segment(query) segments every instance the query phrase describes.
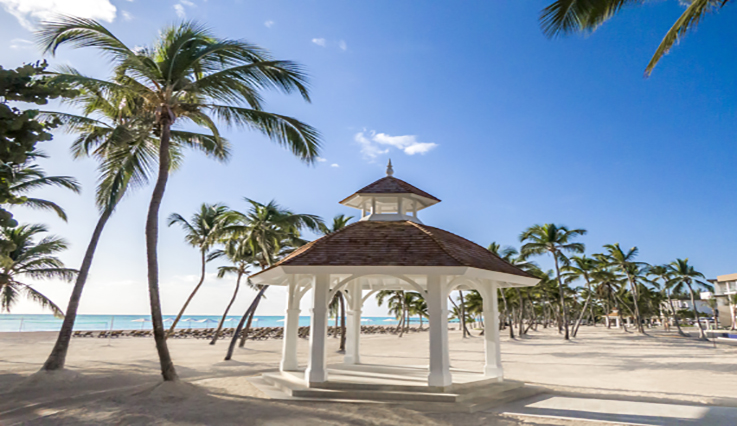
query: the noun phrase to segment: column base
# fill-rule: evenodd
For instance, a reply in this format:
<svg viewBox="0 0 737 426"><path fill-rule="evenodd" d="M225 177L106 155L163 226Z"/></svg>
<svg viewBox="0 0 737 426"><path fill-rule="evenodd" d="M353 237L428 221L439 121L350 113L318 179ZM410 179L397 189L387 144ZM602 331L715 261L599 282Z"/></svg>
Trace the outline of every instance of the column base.
<svg viewBox="0 0 737 426"><path fill-rule="evenodd" d="M323 383L327 381L327 371L323 370L322 371L318 370L312 370L308 367L305 371L305 383L309 388L311 383Z"/></svg>
<svg viewBox="0 0 737 426"><path fill-rule="evenodd" d="M347 353L344 357L344 359L343 363L351 365L360 364L360 360L359 357L351 355L347 355Z"/></svg>
<svg viewBox="0 0 737 426"><path fill-rule="evenodd" d="M484 372L484 376L489 379L494 378L496 378L499 382L503 381L503 369L496 367L491 366L489 367L485 367Z"/></svg>
<svg viewBox="0 0 737 426"><path fill-rule="evenodd" d="M294 363L290 362L285 362L283 361L280 365L280 371L297 371L298 369L298 365L295 361Z"/></svg>
<svg viewBox="0 0 737 426"><path fill-rule="evenodd" d="M439 386L437 387L450 386L452 383L452 377L449 371L442 373L435 373L431 372L428 377L428 385L431 386Z"/></svg>

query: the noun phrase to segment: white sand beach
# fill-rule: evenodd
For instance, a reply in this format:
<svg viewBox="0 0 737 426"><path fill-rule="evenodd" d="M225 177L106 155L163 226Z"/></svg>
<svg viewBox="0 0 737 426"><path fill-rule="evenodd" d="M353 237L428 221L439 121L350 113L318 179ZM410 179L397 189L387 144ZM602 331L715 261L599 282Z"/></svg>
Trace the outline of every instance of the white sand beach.
<svg viewBox="0 0 737 426"><path fill-rule="evenodd" d="M0 338L0 379L2 391L0 402L0 425L244 425L502 425L593 424L586 420L534 417L508 413L525 412L518 404L475 413L434 413L391 404L304 402L271 400L248 382L247 377L278 369L282 340L249 341L245 349L237 350L233 361L223 362L226 341L211 347L205 340L172 339L170 345L182 383L162 387L152 338L122 338L118 339L74 338L67 363L69 371L55 375L35 375L51 348L56 333L1 333ZM502 336L502 355L506 378L543 386L553 395L564 401L598 401L615 408L623 401L632 401L625 408L640 403L662 403L664 408L675 406L713 406L722 419L736 412L737 392L737 347L712 345L653 330L648 336L637 336L617 330L587 327L575 341L565 342L552 330L530 331L530 336L515 340ZM362 335L362 362L372 364L419 365L428 363L427 333L415 333L399 338L394 335ZM482 338L462 339L458 332L450 332L451 364L457 368L481 370L483 359ZM338 339L329 338L329 363L341 362L342 355L337 353ZM299 361L306 361L307 340L300 338ZM691 422L671 424L702 424L697 417ZM706 413L710 407L697 408L699 413Z"/></svg>

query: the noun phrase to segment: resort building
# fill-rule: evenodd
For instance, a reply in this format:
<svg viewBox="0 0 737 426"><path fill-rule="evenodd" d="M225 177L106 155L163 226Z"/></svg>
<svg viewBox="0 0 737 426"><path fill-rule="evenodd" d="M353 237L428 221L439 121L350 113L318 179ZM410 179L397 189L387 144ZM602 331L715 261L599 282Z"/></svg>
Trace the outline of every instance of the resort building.
<svg viewBox="0 0 737 426"><path fill-rule="evenodd" d="M717 301L719 320L722 326L730 327L731 325L732 317L730 311L731 306L728 299L737 293L737 273L734 274L730 274L718 276L717 279L708 280L714 287L714 292L712 295Z"/></svg>

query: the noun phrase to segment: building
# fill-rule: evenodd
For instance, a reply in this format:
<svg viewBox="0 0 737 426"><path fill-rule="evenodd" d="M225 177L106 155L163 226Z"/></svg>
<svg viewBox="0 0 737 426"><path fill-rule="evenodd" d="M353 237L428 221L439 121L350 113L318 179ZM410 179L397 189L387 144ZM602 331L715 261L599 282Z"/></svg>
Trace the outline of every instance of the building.
<svg viewBox="0 0 737 426"><path fill-rule="evenodd" d="M702 298L714 297L717 301L718 312L719 320L722 326L730 327L732 321L730 309L729 297L737 293L737 273L732 274L718 276L716 279L708 280L714 285L714 293L702 294Z"/></svg>

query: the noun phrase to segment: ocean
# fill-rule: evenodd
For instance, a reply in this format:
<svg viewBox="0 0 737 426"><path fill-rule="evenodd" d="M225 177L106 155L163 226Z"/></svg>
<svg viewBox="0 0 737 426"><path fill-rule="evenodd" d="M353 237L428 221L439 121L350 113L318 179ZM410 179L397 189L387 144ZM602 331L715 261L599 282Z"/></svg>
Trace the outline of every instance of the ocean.
<svg viewBox="0 0 737 426"><path fill-rule="evenodd" d="M84 331L109 330L144 330L152 328L150 315L77 315L74 330ZM63 320L48 314L0 314L0 332L59 331ZM209 316L197 315L184 316L177 325L177 329L200 328L215 328L222 317L215 315ZM252 327L268 327L283 326L283 316L255 316ZM392 317L362 317L362 323L366 325L397 325L397 320ZM227 316L224 327L235 327L240 320L241 316ZM310 322L310 316L300 316L299 326L308 326ZM174 315L164 315L164 321L167 328L171 325L175 317ZM329 319L329 325L334 325L334 319Z"/></svg>

